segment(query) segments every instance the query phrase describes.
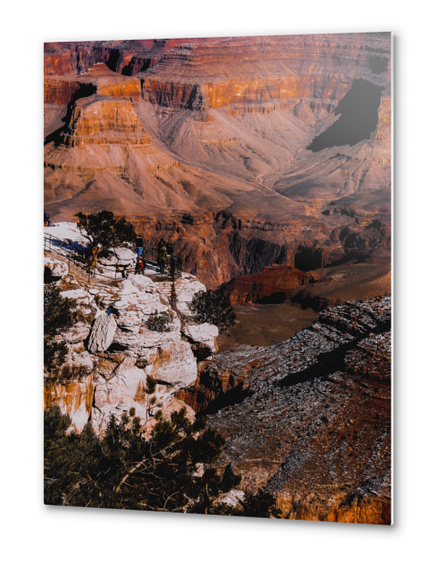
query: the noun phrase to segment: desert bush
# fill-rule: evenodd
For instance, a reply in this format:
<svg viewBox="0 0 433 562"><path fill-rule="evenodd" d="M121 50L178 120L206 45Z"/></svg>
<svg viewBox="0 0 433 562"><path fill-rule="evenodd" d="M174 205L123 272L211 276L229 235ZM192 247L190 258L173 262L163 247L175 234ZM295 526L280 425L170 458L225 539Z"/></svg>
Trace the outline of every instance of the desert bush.
<svg viewBox="0 0 433 562"><path fill-rule="evenodd" d="M173 322L171 315L167 312L163 312L159 314L155 312L151 314L146 322L146 327L150 330L160 332L169 332L171 328L170 328L169 324Z"/></svg>
<svg viewBox="0 0 433 562"><path fill-rule="evenodd" d="M62 341L58 341L56 337L62 331L69 329L74 324L75 304L72 299L62 297L58 288L54 283L44 284L44 365L47 370L51 371L63 364L68 349L66 343Z"/></svg>
<svg viewBox="0 0 433 562"><path fill-rule="evenodd" d="M229 296L221 290L211 290L207 291L200 291L194 295L192 302L189 305L190 309L194 314L194 319L198 322L203 323L207 322L216 325L222 331L226 331L227 328L235 324L236 316L231 304Z"/></svg>

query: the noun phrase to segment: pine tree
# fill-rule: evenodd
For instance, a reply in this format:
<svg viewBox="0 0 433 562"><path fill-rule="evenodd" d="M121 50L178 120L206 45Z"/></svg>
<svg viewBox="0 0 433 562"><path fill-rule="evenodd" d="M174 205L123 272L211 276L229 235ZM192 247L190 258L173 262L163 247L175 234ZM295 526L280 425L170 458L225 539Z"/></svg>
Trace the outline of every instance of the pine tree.
<svg viewBox="0 0 433 562"><path fill-rule="evenodd" d="M149 510L206 512L220 493L227 491L241 480L228 467L220 477L214 469L209 469L200 477L196 471L201 463L210 463L219 457L224 441L223 437L211 428L205 428L204 418L198 418L193 424L187 419L185 409L172 413L170 421L160 419L153 429L150 439L144 439L140 430L141 423L139 418L124 414L119 422L111 415L103 439L97 438L89 422L80 434L73 432L68 435L66 431L70 424L70 417L62 415L59 407L55 406L45 413L45 478L44 495L46 504Z"/></svg>
<svg viewBox="0 0 433 562"><path fill-rule="evenodd" d="M44 365L47 370L51 371L63 363L67 352L67 347L65 342L56 341L55 338L60 332L66 330L72 326L74 321L74 311L75 305L72 299L62 297L60 291L54 283L49 283L44 285Z"/></svg>

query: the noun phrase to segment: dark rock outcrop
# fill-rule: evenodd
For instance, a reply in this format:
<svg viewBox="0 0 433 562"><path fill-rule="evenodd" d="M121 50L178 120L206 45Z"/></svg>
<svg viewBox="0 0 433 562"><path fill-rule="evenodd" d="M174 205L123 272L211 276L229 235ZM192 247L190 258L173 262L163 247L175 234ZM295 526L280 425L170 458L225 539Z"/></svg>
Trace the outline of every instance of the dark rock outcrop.
<svg viewBox="0 0 433 562"><path fill-rule="evenodd" d="M281 265L266 266L260 273L234 278L229 282L222 285L222 289L229 294L232 305L240 305L257 303L260 304L276 304L286 301L290 296L294 295L301 286L322 281L321 276L311 272L306 273L291 266Z"/></svg>
<svg viewBox="0 0 433 562"><path fill-rule="evenodd" d="M391 509L391 447L390 296L359 302L352 302L323 311L318 322L286 341L268 348L245 347L218 355L213 363L203 366L196 384L180 396L197 411L208 412L210 424L223 433L227 440L221 460L221 466L229 462L243 477L241 486L246 491L264 490L273 496L284 518L389 524Z"/></svg>

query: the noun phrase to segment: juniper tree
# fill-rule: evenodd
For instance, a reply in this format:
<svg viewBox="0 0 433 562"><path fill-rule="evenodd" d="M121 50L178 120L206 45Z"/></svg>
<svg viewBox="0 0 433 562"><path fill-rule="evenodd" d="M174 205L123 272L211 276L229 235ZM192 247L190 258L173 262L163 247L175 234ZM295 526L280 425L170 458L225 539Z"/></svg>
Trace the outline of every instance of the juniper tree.
<svg viewBox="0 0 433 562"><path fill-rule="evenodd" d="M129 242L135 242L136 236L134 229L130 223L126 221L125 217L116 218L112 212L104 210L97 213L91 213L87 215L80 212L75 215L78 220L77 225L82 235L89 243L95 263L100 254L105 250L122 246Z"/></svg>

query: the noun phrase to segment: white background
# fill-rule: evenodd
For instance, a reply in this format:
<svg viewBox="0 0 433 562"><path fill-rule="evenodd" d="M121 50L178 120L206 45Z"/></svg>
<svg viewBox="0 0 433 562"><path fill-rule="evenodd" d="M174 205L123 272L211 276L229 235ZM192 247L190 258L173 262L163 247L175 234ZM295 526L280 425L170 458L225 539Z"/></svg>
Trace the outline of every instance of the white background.
<svg viewBox="0 0 433 562"><path fill-rule="evenodd" d="M366 0L358 3L338 0L293 2L223 0L211 3L204 0L101 2L77 0L69 2L27 1L3 4L1 22L1 114L0 119L2 212L1 295L2 360L0 405L2 434L0 491L1 511L1 552L4 560L119 560L213 560L321 560L426 560L430 558L430 530L432 456L431 421L432 379L431 289L432 155L430 139L432 120L431 22L424 3ZM314 33L392 31L395 35L395 229L394 292L395 470L395 526L382 528L320 523L222 518L43 507L42 481L42 270L43 148L43 41L53 41Z"/></svg>

